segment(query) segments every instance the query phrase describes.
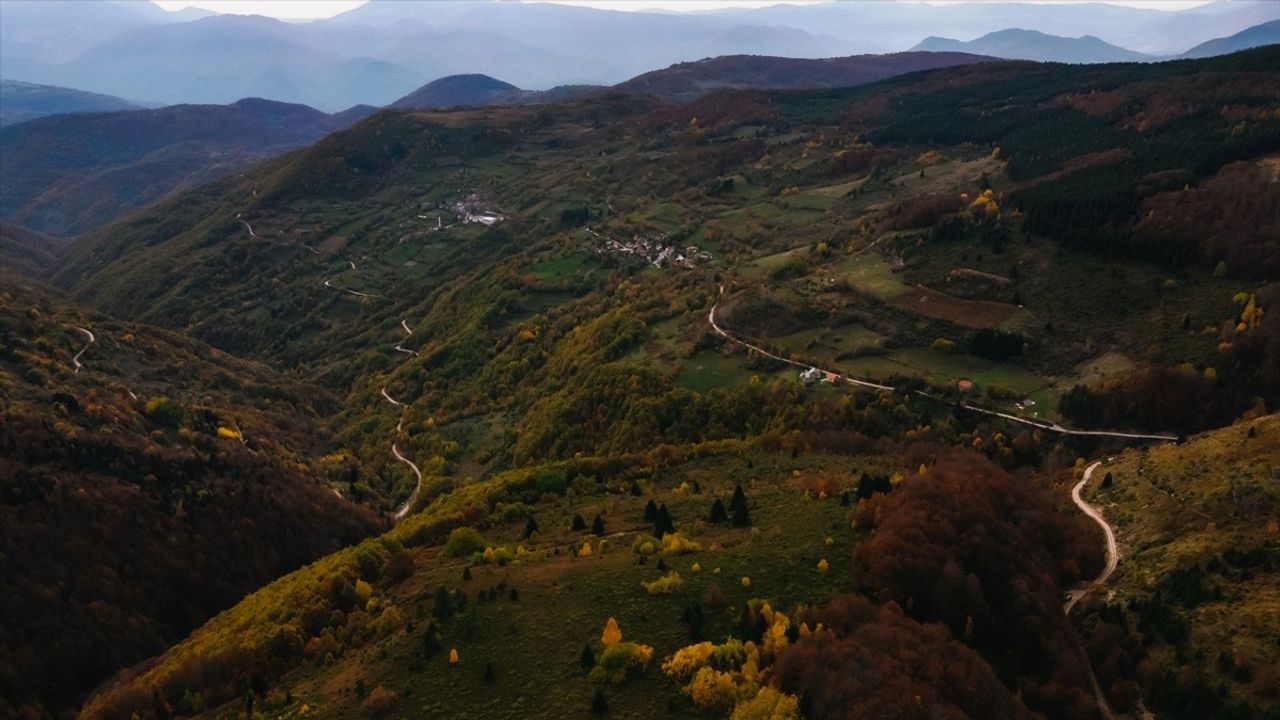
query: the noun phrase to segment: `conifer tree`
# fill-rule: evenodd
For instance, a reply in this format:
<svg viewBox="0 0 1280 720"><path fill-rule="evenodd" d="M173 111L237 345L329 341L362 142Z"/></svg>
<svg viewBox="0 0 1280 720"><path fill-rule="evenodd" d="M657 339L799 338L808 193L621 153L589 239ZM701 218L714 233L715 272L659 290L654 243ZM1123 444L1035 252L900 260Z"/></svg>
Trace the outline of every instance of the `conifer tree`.
<svg viewBox="0 0 1280 720"><path fill-rule="evenodd" d="M721 499L717 498L713 503L708 516L708 522L712 524L717 524L722 523L728 520L728 515L724 504Z"/></svg>
<svg viewBox="0 0 1280 720"><path fill-rule="evenodd" d="M444 585L440 585L435 594L435 598L433 614L435 618L443 621L449 619L453 614L454 606L452 593Z"/></svg>
<svg viewBox="0 0 1280 720"><path fill-rule="evenodd" d="M575 514L572 521L572 529L575 531L582 531L586 530L586 523L580 514Z"/></svg>
<svg viewBox="0 0 1280 720"><path fill-rule="evenodd" d="M597 514L594 518L592 524L592 533L597 536L603 536L605 533L605 525L601 515Z"/></svg>
<svg viewBox="0 0 1280 720"><path fill-rule="evenodd" d="M530 538L534 533L538 532L539 528L535 519L531 514L527 520L523 536L526 539Z"/></svg>
<svg viewBox="0 0 1280 720"><path fill-rule="evenodd" d="M646 522L655 522L657 515L657 507L654 500L650 499L645 507L643 520Z"/></svg>

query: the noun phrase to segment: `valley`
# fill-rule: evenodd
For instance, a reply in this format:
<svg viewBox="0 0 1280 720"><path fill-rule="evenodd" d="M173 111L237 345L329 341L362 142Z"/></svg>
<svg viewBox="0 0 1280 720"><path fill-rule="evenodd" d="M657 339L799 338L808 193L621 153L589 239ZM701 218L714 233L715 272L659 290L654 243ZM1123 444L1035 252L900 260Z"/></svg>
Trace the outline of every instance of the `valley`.
<svg viewBox="0 0 1280 720"><path fill-rule="evenodd" d="M41 118L5 128L1 141L26 152L62 145L48 127L77 123L121 146L88 174L129 198L65 213L74 190L41 191L31 163L4 195L71 240L0 224L0 553L7 577L0 622L0 716L78 718L617 717L811 718L1271 718L1280 713L1277 605L1280 415L1280 235L1280 44L1208 58L1079 65L920 52L819 60L733 56L680 64L615 86L538 96L473 73L425 87L393 108L331 114L259 99L205 113L187 107ZM198 113L205 126L171 176L149 170L172 113ZM119 127L140 111L155 125L126 148ZM79 176L84 148L66 147L61 172ZM215 145L232 154L214 170L193 159Z"/></svg>

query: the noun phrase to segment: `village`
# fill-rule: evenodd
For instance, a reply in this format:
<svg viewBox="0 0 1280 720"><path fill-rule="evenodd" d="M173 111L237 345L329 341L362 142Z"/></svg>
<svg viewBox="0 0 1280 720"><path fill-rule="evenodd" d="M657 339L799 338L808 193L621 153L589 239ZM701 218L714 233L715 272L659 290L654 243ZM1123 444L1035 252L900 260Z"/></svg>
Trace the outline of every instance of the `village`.
<svg viewBox="0 0 1280 720"><path fill-rule="evenodd" d="M663 233L652 239L634 235L630 241L620 241L606 236L588 227L587 232L597 239L603 241L597 252L624 255L640 258L658 268L669 267L691 268L713 260L712 254L693 245L688 245L682 250L676 246L667 243L667 234Z"/></svg>

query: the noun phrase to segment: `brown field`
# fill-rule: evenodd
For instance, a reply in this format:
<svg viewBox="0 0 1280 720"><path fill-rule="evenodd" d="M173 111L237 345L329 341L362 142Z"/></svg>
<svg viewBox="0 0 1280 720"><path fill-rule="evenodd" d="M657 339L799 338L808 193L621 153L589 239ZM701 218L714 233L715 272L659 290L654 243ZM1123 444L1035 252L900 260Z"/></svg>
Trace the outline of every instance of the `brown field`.
<svg viewBox="0 0 1280 720"><path fill-rule="evenodd" d="M890 305L926 317L948 321L971 328L995 328L1011 318L1019 309L1015 306L1001 302L960 299L925 287L914 287L888 301Z"/></svg>

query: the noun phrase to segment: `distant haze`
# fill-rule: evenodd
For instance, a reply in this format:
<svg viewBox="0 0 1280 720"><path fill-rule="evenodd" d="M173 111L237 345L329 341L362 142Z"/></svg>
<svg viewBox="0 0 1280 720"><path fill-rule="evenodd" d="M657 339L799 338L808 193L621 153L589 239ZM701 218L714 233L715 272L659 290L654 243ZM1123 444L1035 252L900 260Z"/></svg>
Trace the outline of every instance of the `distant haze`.
<svg viewBox="0 0 1280 720"><path fill-rule="evenodd" d="M902 52L910 49L962 51L999 57L1070 62L1165 59L1277 19L1275 2L1177 3L1178 12L1104 4L977 2L934 4L872 0L809 4L720 2L672 3L667 0L630 0L600 9L580 4L385 0L314 2L302 0L161 0L160 4L142 1L62 0L55 2L0 2L0 73L7 79L109 95L144 104L229 103L249 96L298 103L332 113L357 104L386 105L433 81L451 75L484 74L526 90L544 90L563 85L612 85L674 64L727 55L755 55L809 59ZM333 17L292 23L253 12L295 18L322 12ZM688 12L615 12L645 5ZM1251 43L1280 41L1264 31L1248 36Z"/></svg>

